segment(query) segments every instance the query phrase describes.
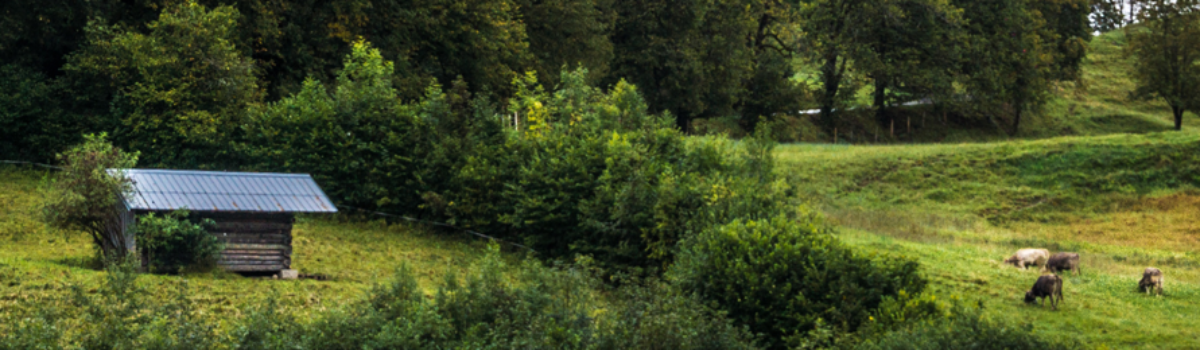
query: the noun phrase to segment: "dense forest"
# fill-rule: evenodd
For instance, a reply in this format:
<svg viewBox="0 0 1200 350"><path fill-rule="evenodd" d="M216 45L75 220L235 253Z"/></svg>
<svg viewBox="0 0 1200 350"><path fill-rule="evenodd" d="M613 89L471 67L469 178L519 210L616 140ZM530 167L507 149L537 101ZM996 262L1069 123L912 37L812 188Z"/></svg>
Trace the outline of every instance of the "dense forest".
<svg viewBox="0 0 1200 350"><path fill-rule="evenodd" d="M871 129L894 130L903 105L917 100L932 113L993 125L1006 135L1020 134L1023 117L1041 110L1063 85L1079 86L1093 33L1123 29L1136 87L1130 98L1166 101L1180 131L1184 113L1200 106L1200 2L1193 0L1092 1L1088 0L446 0L54 1L11 0L0 5L0 160L52 163L62 171L47 175L37 190L38 229L90 233L96 242L95 269L108 271L98 287L0 310L0 348L33 346L97 348L676 348L861 349L1073 347L1071 340L1050 339L987 317L959 300L943 303L924 293L931 281L916 257L865 252L842 243L837 226L810 199L829 194L805 184L826 181L842 170L821 168L800 184L780 170L775 134L784 118L803 110L827 140L854 122L848 110L868 111ZM307 320L267 304L237 317L203 316L182 289L175 300L154 300L134 282L139 274L123 244L105 244L101 227L130 183L106 170L131 167L309 173L344 213L335 220L368 221L361 211L424 224L431 233L470 232L493 242L474 265L427 292L409 266L337 311L306 310ZM182 215L147 219L142 249L177 248L154 237L207 244L204 231ZM1141 182L1194 184L1192 177L1165 171L1169 175L1103 177L1112 184L1070 183L1080 188L1126 189ZM698 122L732 119L745 136L739 140L695 131ZM1192 162L1190 155L1168 147L1171 157L1139 153L1133 164ZM1061 198L1031 197L994 211L1021 212ZM870 186L895 168L855 181L854 191ZM155 273L181 274L188 262L173 262ZM221 248L207 245L186 254L211 255ZM983 162L1001 172L1012 165Z"/></svg>
<svg viewBox="0 0 1200 350"><path fill-rule="evenodd" d="M432 83L450 87L460 80L467 92L502 104L516 93L513 81L533 71L548 88L559 85L559 72L587 68L587 82L609 90L622 79L640 88L652 114L669 110L679 128L688 132L693 120L719 117L734 118L750 133L757 123L801 109L821 108L820 124L829 133L837 121L836 109L845 107L862 85L874 86L872 102L882 126L891 123L890 106L927 97L944 109L1001 120L1016 132L1022 112L1042 104L1054 82L1075 79L1091 33L1088 0L1023 1L1019 0L959 1L925 0L879 1L846 0L816 1L745 0L668 2L611 0L351 1L68 1L43 2L18 0L5 2L0 23L0 62L3 78L0 154L21 159L47 161L85 133L108 131L117 143L169 165L198 165L209 160L185 159L185 149L224 149L251 136L239 129L252 109L299 94L310 79L330 88L354 42L367 42L395 65L390 78L400 101L417 101Z"/></svg>

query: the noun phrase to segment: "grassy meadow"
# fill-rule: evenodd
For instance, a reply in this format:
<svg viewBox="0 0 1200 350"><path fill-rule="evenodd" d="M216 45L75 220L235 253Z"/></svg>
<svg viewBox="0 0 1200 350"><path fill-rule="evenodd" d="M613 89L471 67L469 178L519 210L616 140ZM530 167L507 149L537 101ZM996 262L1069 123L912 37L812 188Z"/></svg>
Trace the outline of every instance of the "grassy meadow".
<svg viewBox="0 0 1200 350"><path fill-rule="evenodd" d="M840 235L847 243L868 251L917 257L931 280L933 295L982 304L989 315L1018 324L1032 324L1036 333L1055 338L1077 339L1090 348L1131 348L1184 349L1200 347L1200 281L1200 214L1196 150L1200 148L1200 134L1166 132L1140 135L1125 134L1093 137L1063 137L1031 141L895 146L787 145L777 155L802 201L818 207L842 227ZM1065 302L1057 312L1023 304L1022 297L1040 274L1035 268L1024 272L1001 261L1016 250L1027 247L1076 252L1082 256L1082 276L1066 276ZM1146 266L1160 267L1168 277L1164 297L1150 297L1135 290L1142 271Z"/></svg>
<svg viewBox="0 0 1200 350"><path fill-rule="evenodd" d="M195 273L176 276L144 274L139 277L139 285L162 301L173 297L177 286L186 282L188 296L204 315L223 320L231 320L242 316L249 309L260 305L269 298L276 300L280 308L302 315L319 312L361 299L372 286L387 282L403 263L413 269L422 288L431 295L446 273L462 271L486 249L486 244L465 238L430 233L422 228L387 224L381 221L347 220L343 217L299 217L293 233L293 266L304 274L322 277L289 281L219 272ZM76 286L94 294L107 273L97 267L90 239L81 233L51 230L38 220L38 212L43 197L39 189L44 177L51 174L24 168L0 167L0 314L11 308L52 305L64 307L71 288Z"/></svg>

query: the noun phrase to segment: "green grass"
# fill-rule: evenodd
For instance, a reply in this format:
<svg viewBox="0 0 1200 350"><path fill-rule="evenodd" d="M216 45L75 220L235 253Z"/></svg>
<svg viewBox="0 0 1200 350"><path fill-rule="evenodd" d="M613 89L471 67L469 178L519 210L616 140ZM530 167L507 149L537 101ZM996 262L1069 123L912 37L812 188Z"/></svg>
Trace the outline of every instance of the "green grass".
<svg viewBox="0 0 1200 350"><path fill-rule="evenodd" d="M486 248L482 242L433 233L418 227L386 224L382 221L350 221L340 217L300 217L294 229L293 267L302 273L326 276L327 280L306 279L290 281L248 277L224 272L213 272L173 276L145 274L138 278L140 285L162 300L168 300L173 294L173 286L186 280L189 287L189 295L203 314L222 320L222 326L229 326L233 318L242 316L249 306L260 304L268 298L276 298L283 309L302 315L310 315L360 299L374 284L386 282L403 263L412 267L422 288L431 294L447 272L463 272ZM78 286L93 294L107 273L95 267L90 239L80 232L67 232L50 229L40 222L37 216L43 197L39 189L46 173L0 166L0 313L19 308L60 303L72 286Z"/></svg>
<svg viewBox="0 0 1200 350"><path fill-rule="evenodd" d="M1111 252L1091 249L1080 250L1083 257L1083 274L1078 277L1066 275L1064 289L1064 300L1057 311L1023 303L1022 298L1040 273L1034 269L1023 271L1002 263L1001 259L1014 250L1015 246L1007 244L972 242L955 242L937 243L919 242L855 230L844 230L841 237L853 246L870 251L918 257L932 282L928 292L945 297L957 297L970 303L981 302L987 315L1015 324L1033 323L1034 333L1048 338L1081 340L1088 348L1194 349L1200 346L1200 322L1195 316L1199 310L1200 291L1195 282L1197 275L1194 270L1158 266L1171 274L1164 297L1154 297L1136 292L1141 266L1115 261Z"/></svg>
<svg viewBox="0 0 1200 350"><path fill-rule="evenodd" d="M1078 339L1090 347L1178 349L1200 348L1200 257L1200 174L1195 167L1200 163L1200 135L1188 131L1084 137L1078 136L985 143L874 146L784 145L777 154L782 170L797 189L798 199L823 210L831 220L841 226L841 236L848 244L868 251L917 257L932 283L932 294L982 302L990 316L1017 323L1033 323L1035 332L1049 337ZM1079 252L1083 260L1083 276L1066 278L1066 302L1058 313L1026 305L1020 299L1038 277L1038 271L1020 271L1001 262L1016 249L1027 247ZM1166 296L1156 298L1137 293L1136 284L1146 266L1160 267L1168 275Z"/></svg>

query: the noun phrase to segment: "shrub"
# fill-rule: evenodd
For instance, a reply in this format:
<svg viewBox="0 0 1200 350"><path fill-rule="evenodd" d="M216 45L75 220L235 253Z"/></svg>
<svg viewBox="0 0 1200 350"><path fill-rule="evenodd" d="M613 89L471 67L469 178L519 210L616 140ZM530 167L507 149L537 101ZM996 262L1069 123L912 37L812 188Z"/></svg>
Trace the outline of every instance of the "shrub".
<svg viewBox="0 0 1200 350"><path fill-rule="evenodd" d="M157 216L152 213L139 217L136 231L139 254L151 272L178 273L185 268L200 270L214 266L225 246L218 238L205 230L204 226L210 226L215 224L207 218L198 225L187 220L188 211L177 211L163 216Z"/></svg>
<svg viewBox="0 0 1200 350"><path fill-rule="evenodd" d="M1031 332L1033 324L1028 324L1023 327L1018 327L987 319L978 310L955 304L946 317L938 317L910 323L906 327L890 332L884 333L873 339L869 339L857 345L854 349L867 350L941 349L946 350L971 349L975 350L1036 349L1064 349L1079 348L1078 344L1067 343L1038 337Z"/></svg>
<svg viewBox="0 0 1200 350"><path fill-rule="evenodd" d="M245 128L249 138L246 151L254 160L248 167L259 170L311 173L335 203L417 216L426 216L440 212L444 204L437 193L445 193L453 174L478 143L503 143L490 135L499 134L499 128L489 124L491 109L483 99L471 99L464 82L458 80L447 94L437 83L430 86L421 100L411 104L402 104L393 82L394 65L366 42L360 41L353 46L332 89L314 80L306 81L301 91L277 102L252 108L249 113L251 121Z"/></svg>
<svg viewBox="0 0 1200 350"><path fill-rule="evenodd" d="M310 80L298 94L250 111L248 152L257 161L251 168L311 173L338 204L438 220L525 243L547 258L592 255L598 263L615 272L636 272L669 264L678 240L738 217L765 218L775 214L786 200L787 185L773 175L772 144L762 135L737 143L721 137L690 138L674 128L670 115L652 115L635 86L621 81L606 92L587 83L587 69L563 72L557 90L546 91L532 72L513 81L514 96L507 103L507 113L500 114L487 97L471 96L464 82L456 81L447 92L434 83L420 100L403 104L391 78L396 68L366 42L356 42L333 89Z"/></svg>
<svg viewBox="0 0 1200 350"><path fill-rule="evenodd" d="M254 168L312 173L336 203L440 220L493 235L522 241L548 258L592 255L598 263L616 272L639 271L668 264L678 240L737 217L766 218L778 211L788 186L772 173L771 143L761 136L739 144L720 137L689 138L674 128L671 117L652 115L635 87L620 81L607 93L586 83L587 69L562 73L560 89L545 91L532 73L514 80L515 96L508 101L508 114L499 114L486 97L472 97L461 80L445 91L435 83L418 102L401 103L392 82L393 64L383 59L379 51L362 41L355 44L332 90L310 80L299 94L251 111L249 152L259 161Z"/></svg>
<svg viewBox="0 0 1200 350"><path fill-rule="evenodd" d="M91 235L95 246L106 261L124 258L132 247L131 237L121 230L117 211L120 195L132 190L132 182L120 170L133 167L137 163L138 153L127 153L109 143L103 133L99 135L85 135L85 142L59 155L63 170L53 184L54 195L44 206L45 219L51 226L71 230L81 230ZM111 174L108 169L116 169Z"/></svg>
<svg viewBox="0 0 1200 350"><path fill-rule="evenodd" d="M57 319L46 315L44 310L38 310L37 314L26 317L18 317L10 314L0 319L4 323L0 328L0 349L7 350L20 350L33 349L40 350L59 349L63 347L59 342L63 333L62 327L56 323Z"/></svg>
<svg viewBox="0 0 1200 350"><path fill-rule="evenodd" d="M469 158L458 173L453 191L442 195L454 204L447 213L456 223L520 240L547 257L591 256L604 268L618 273L643 271L670 263L677 241L737 217L762 218L775 214L785 201L786 184L777 180L772 170L771 142L759 137L738 144L719 137L689 138L674 128L670 117L651 115L635 87L620 81L607 94L585 83L586 69L562 73L562 87L552 93L544 91L532 74L516 81L516 97L509 102L510 112L521 119L500 148Z"/></svg>
<svg viewBox="0 0 1200 350"><path fill-rule="evenodd" d="M148 321L154 310L146 298L147 291L137 284L138 275L135 269L136 265L134 259L122 259L107 264L105 278L103 282L93 295L78 285L71 287L73 305L82 311L81 324L85 325L75 337L81 347L88 349L123 349L138 348L138 339L141 335L140 326Z"/></svg>
<svg viewBox="0 0 1200 350"><path fill-rule="evenodd" d="M789 336L794 340L823 323L841 332L854 332L887 297L897 295L903 291L918 293L926 283L917 273L917 262L901 259L884 259L876 261L856 255L848 248L840 244L819 219L812 215L802 215L799 221L780 216L765 220L736 220L726 225L717 227L686 241L677 262L668 272L669 278L687 292L693 292L723 308L737 324L747 325L753 332L765 335L768 348L783 348Z"/></svg>
<svg viewBox="0 0 1200 350"><path fill-rule="evenodd" d="M232 332L232 338L237 345L236 349L247 350L288 349L299 349L297 330L297 319L291 315L284 313L279 309L277 296L273 295L263 303L249 311L247 316L239 322Z"/></svg>
<svg viewBox="0 0 1200 350"><path fill-rule="evenodd" d="M194 302L188 298L189 288L186 280L181 280L176 286L175 298L158 306L146 322L139 327L138 347L144 349L172 349L176 350L201 349L211 349L216 348L218 344L228 343L228 339L224 339L224 334L217 333L215 324L199 317L196 312Z"/></svg>
<svg viewBox="0 0 1200 350"><path fill-rule="evenodd" d="M597 347L604 349L759 349L747 328L737 326L723 313L709 307L695 295L683 293L669 284L652 280L644 283L630 283L615 291L613 299L618 302L600 326L602 335Z"/></svg>
<svg viewBox="0 0 1200 350"><path fill-rule="evenodd" d="M391 282L375 287L363 301L349 307L327 313L300 333L304 348L337 349L382 348L423 349L470 348L574 349L753 349L754 345L745 329L735 328L728 318L662 283L629 283L607 298L596 290L601 286L588 262L549 267L529 258L516 268L508 267L494 244L486 255L463 276L449 274L432 300L417 288L415 276L411 270L402 268Z"/></svg>

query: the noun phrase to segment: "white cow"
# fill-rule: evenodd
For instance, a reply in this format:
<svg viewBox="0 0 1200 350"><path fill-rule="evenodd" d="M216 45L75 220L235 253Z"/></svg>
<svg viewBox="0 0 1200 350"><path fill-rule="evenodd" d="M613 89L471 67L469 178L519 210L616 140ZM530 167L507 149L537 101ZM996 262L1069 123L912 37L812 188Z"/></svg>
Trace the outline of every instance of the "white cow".
<svg viewBox="0 0 1200 350"><path fill-rule="evenodd" d="M1012 264L1026 270L1028 265L1037 265L1045 269L1046 263L1049 260L1050 254L1047 249L1025 248L1026 249L1021 249L1003 262Z"/></svg>

